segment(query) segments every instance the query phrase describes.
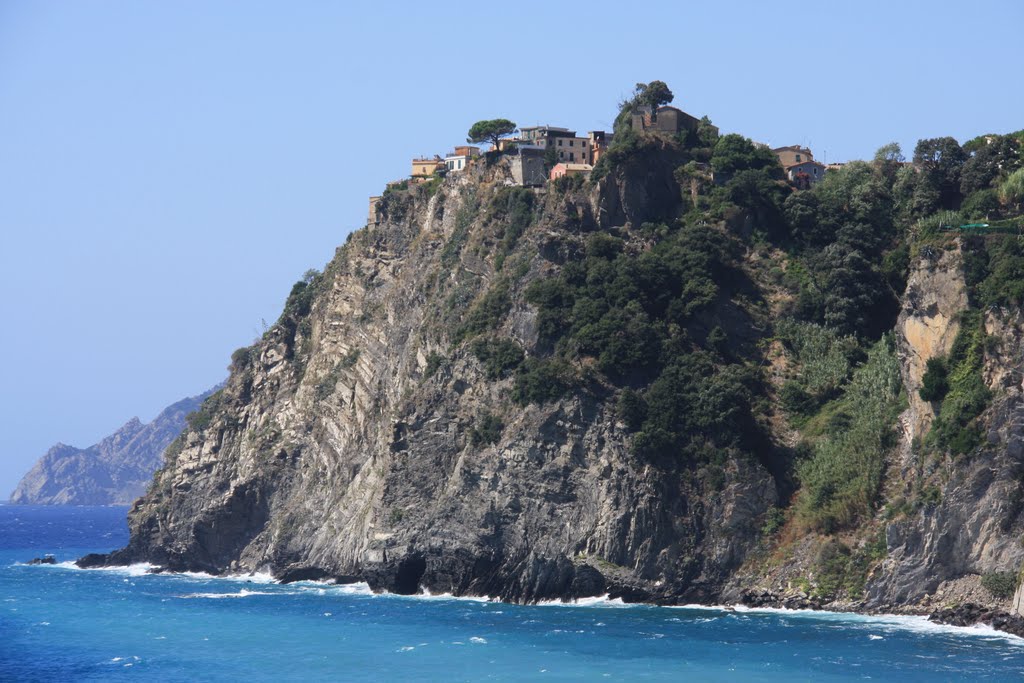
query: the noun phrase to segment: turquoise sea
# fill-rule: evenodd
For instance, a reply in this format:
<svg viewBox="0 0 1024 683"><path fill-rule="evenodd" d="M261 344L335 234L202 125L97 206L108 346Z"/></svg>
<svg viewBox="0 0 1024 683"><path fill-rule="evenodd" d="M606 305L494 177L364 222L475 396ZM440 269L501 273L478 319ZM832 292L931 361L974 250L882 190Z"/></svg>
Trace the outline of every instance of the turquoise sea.
<svg viewBox="0 0 1024 683"><path fill-rule="evenodd" d="M275 584L267 577L215 578L203 575L151 575L142 566L113 570L78 570L69 561L85 553L114 549L126 542L125 508L0 506L0 681L545 681L790 681L873 680L889 681L1024 680L1024 640L983 629L959 629L933 625L920 618L855 616L823 613L628 606L593 599L586 604L523 606L439 596L403 597L372 594L365 585ZM49 551L62 563L54 566L27 566L23 562Z"/></svg>

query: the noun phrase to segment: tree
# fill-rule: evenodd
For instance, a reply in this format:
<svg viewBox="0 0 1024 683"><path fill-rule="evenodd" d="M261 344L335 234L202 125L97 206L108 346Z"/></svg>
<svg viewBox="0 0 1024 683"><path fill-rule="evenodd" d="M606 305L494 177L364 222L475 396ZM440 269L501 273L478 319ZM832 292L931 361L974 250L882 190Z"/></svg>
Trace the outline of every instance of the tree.
<svg viewBox="0 0 1024 683"><path fill-rule="evenodd" d="M501 138L516 132L516 124L510 120L504 119L496 119L492 120L482 120L477 122L469 129L468 134L467 142L472 143L476 143L491 142L493 146L497 149Z"/></svg>
<svg viewBox="0 0 1024 683"><path fill-rule="evenodd" d="M711 158L711 163L715 173L730 177L737 172L748 169L753 170L768 169L776 177L781 179L783 174L776 155L769 149L754 145L749 139L737 134L727 134L717 139Z"/></svg>
<svg viewBox="0 0 1024 683"><path fill-rule="evenodd" d="M1021 163L1017 140L1010 136L987 136L988 141L972 152L962 168L960 190L965 197L975 192L993 187L1001 176L1007 176L1020 167Z"/></svg>
<svg viewBox="0 0 1024 683"><path fill-rule="evenodd" d="M968 157L953 137L937 138L920 140L915 148L913 164L921 170L923 184L927 185L929 190L937 192L940 208L949 209L959 209L960 199L961 171Z"/></svg>
<svg viewBox="0 0 1024 683"><path fill-rule="evenodd" d="M901 165L905 160L900 146L896 141L883 146L877 150L873 160L873 164L886 180L891 183L895 180L895 176Z"/></svg>
<svg viewBox="0 0 1024 683"><path fill-rule="evenodd" d="M674 96L667 84L660 80L656 80L646 84L640 83L636 84L634 103L641 105L646 105L651 107L652 111L656 110L658 107L673 102Z"/></svg>
<svg viewBox="0 0 1024 683"><path fill-rule="evenodd" d="M1011 208L1024 203L1024 167L1011 174L999 187L999 199Z"/></svg>

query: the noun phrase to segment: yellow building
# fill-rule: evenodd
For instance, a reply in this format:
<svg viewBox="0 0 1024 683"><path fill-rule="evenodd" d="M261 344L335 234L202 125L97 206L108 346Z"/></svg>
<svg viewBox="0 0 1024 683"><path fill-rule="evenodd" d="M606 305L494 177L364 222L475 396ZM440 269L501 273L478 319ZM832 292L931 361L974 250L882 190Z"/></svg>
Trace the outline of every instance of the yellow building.
<svg viewBox="0 0 1024 683"><path fill-rule="evenodd" d="M414 158L412 161L412 171L411 176L414 178L428 178L434 175L437 170L444 167L444 161L439 157L435 156L434 158Z"/></svg>
<svg viewBox="0 0 1024 683"><path fill-rule="evenodd" d="M802 146L787 146L778 148L772 150L777 156L781 164L784 168L814 160L813 155L810 149Z"/></svg>

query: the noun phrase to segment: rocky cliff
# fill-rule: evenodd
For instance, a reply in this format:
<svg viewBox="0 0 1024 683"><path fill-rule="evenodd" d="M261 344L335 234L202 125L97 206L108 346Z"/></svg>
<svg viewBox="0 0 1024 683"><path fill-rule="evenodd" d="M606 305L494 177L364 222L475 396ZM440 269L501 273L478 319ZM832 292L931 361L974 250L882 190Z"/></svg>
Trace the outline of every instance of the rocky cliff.
<svg viewBox="0 0 1024 683"><path fill-rule="evenodd" d="M234 353L231 377L171 448L148 493L131 510L129 547L84 564L148 561L173 569L218 573L269 570L282 579L366 580L376 589L486 595L521 601L603 594L659 602L743 600L846 608L923 610L967 600L1009 608L1009 600L981 587L984 575L1016 572L1022 563L1022 317L1007 308L972 309L958 241L914 250L895 306L876 296L877 319L832 298L835 293L806 275L799 258L771 245L771 207L728 208L716 223L693 220L674 171L688 160L676 145L664 144L643 159L628 156L592 183L562 182L537 191L515 188L506 163L492 158L441 182L389 192L379 206L380 222L354 233L320 275L297 284L280 319L258 344ZM831 379L808 379L813 362L773 328L782 315L814 316L811 290L823 301L824 320L878 331L872 357L898 363L903 413L876 431L879 474L841 508L836 488L823 487L810 503L799 478L815 474L805 463L846 430L859 429L849 395L870 338L832 336L826 347L844 369ZM584 325L594 300L579 295L604 277L606 292L625 291L621 313L633 321L608 331L607 306ZM949 355L955 387L945 401L919 398L928 359ZM688 268L709 273L679 289L657 254L670 239ZM826 277L860 267L839 244L815 247L841 264ZM670 359L652 370L634 348L655 338L650 353ZM824 519L804 512L828 505L840 512ZM975 412L962 419L955 402L971 399ZM706 242L730 257L714 263ZM797 377L804 388L784 387L786 377ZM655 406L674 417L658 423ZM628 300L647 297L640 313ZM666 301L648 303L661 287Z"/></svg>
<svg viewBox="0 0 1024 683"><path fill-rule="evenodd" d="M187 415L196 410L213 391L181 400L164 409L152 422L145 424L134 417L114 433L88 448L82 449L63 444L54 445L22 479L11 496L10 502L18 504L123 505L132 503L147 490L154 472L161 466L163 450L184 430Z"/></svg>

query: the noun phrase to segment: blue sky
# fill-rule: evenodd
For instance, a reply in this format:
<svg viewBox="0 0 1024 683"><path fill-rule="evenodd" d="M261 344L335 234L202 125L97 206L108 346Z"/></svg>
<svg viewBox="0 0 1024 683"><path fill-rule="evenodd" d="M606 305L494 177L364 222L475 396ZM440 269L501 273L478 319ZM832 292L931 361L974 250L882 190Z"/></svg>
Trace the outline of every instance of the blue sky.
<svg viewBox="0 0 1024 683"><path fill-rule="evenodd" d="M70 0L63 2L4 0L0 7L0 353L4 368L0 407L0 500L51 443L89 445L135 415L148 421L166 404L223 380L230 353L259 335L262 320L275 320L290 286L308 267L323 267L346 235L365 221L366 197L407 172L410 156L447 151L478 118L508 117L520 124L564 125L581 131L610 128L616 104L638 81L665 80L676 93L676 105L698 116L707 113L720 128L775 145L804 143L830 162L870 156L881 144L898 140L909 155L917 138L947 135L964 138L1024 128L1024 89L1019 86L1019 31L1024 22L1024 3L1009 1L806 3L729 2L423 2L359 3Z"/></svg>

